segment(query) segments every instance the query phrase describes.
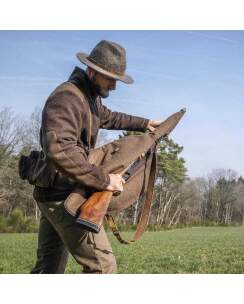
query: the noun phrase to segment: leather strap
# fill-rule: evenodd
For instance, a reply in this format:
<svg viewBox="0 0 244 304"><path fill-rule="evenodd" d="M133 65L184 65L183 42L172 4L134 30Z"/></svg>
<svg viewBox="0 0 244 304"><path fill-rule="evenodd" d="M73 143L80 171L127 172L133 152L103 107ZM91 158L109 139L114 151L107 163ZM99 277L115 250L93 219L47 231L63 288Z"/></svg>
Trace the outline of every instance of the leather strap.
<svg viewBox="0 0 244 304"><path fill-rule="evenodd" d="M143 208L134 237L130 240L128 241L123 239L117 226L112 215L108 214L107 213L105 217L108 224L113 233L120 243L125 244L131 244L140 239L146 229L148 222L150 214L153 195L154 191L154 187L156 175L156 146L155 149L153 153L153 157L151 167L148 184L146 196L144 203Z"/></svg>
<svg viewBox="0 0 244 304"><path fill-rule="evenodd" d="M92 126L92 116L89 101L88 103L87 98L91 99L90 98L89 96L84 94L76 85L71 82L68 81L67 84L70 85L70 90L71 90L78 95L85 106L87 110L88 114L88 118L89 124L87 140L88 148L89 149L91 148L91 144Z"/></svg>

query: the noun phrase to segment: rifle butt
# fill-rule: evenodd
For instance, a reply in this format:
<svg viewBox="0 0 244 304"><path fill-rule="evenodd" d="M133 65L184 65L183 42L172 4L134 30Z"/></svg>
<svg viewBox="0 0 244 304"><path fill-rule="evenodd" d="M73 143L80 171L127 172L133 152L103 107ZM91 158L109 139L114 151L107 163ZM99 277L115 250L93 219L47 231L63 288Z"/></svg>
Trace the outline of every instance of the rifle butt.
<svg viewBox="0 0 244 304"><path fill-rule="evenodd" d="M76 222L83 226L84 228L85 229L92 232L99 233L100 230L103 222L104 217L106 213L111 199L113 194L111 191L104 191L100 192L97 192L93 194L90 198L88 198L86 202L81 206L79 214L76 220Z"/></svg>

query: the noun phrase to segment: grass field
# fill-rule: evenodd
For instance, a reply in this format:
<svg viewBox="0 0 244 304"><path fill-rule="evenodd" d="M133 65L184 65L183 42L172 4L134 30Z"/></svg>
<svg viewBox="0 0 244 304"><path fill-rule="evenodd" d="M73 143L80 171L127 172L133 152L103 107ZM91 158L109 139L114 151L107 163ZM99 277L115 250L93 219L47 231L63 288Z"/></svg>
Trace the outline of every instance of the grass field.
<svg viewBox="0 0 244 304"><path fill-rule="evenodd" d="M117 258L118 268L119 273L125 273L129 274L136 273L233 273L244 273L244 228L238 227L210 227L204 228L197 227L157 232L146 232L143 237L139 242L132 245L120 245L110 232L108 233L114 252ZM37 234L0 234L0 273L28 273L35 262ZM71 256L65 273L80 273L80 268L75 262ZM132 233L127 232L122 235L128 238L132 236Z"/></svg>

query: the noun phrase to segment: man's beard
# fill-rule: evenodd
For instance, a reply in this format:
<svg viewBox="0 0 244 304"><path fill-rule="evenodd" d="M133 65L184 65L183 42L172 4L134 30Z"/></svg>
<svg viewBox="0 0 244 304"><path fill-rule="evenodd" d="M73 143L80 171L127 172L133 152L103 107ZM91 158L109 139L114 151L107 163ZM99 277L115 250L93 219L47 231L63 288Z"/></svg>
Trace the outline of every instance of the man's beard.
<svg viewBox="0 0 244 304"><path fill-rule="evenodd" d="M92 87L95 93L101 97L103 98L107 98L109 95L109 90L102 89L96 82L96 73L92 76L91 81L92 83Z"/></svg>
<svg viewBox="0 0 244 304"><path fill-rule="evenodd" d="M101 88L98 84L94 84L93 86L95 91L99 96L103 98L107 98L109 95L109 90L105 90L107 91L101 89Z"/></svg>

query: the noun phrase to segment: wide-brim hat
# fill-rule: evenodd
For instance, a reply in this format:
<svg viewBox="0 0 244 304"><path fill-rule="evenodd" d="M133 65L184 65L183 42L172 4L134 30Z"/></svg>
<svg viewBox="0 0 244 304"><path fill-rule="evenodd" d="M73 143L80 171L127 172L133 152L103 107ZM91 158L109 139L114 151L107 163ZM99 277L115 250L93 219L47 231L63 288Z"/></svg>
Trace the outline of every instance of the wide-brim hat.
<svg viewBox="0 0 244 304"><path fill-rule="evenodd" d="M130 84L135 81L130 76L125 74L126 66L126 52L124 48L116 43L104 40L102 40L96 45L89 55L85 53L80 52L76 54L77 58L84 64L98 72L114 79L119 80L125 83Z"/></svg>

